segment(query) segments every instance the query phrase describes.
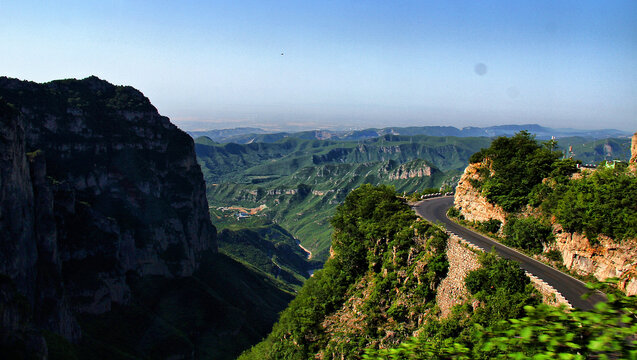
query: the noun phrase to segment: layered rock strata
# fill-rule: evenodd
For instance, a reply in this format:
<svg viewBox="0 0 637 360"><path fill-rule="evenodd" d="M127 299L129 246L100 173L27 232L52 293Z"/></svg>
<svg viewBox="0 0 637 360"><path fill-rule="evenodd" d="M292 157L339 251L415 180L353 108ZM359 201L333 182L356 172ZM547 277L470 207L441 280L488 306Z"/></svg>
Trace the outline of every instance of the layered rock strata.
<svg viewBox="0 0 637 360"><path fill-rule="evenodd" d="M424 164L417 164L413 167L409 166L413 164L402 164L400 167L389 174L389 180L409 179L414 178L427 177L431 176L432 172L431 167Z"/></svg>

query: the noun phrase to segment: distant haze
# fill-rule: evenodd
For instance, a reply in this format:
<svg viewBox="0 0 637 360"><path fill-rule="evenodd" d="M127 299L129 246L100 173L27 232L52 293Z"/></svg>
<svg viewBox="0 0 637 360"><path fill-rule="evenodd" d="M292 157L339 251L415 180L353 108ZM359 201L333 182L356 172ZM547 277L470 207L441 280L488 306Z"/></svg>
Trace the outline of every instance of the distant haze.
<svg viewBox="0 0 637 360"><path fill-rule="evenodd" d="M150 98L159 111L187 130L254 126L282 130L365 128L371 127L449 125L458 127L534 123L555 128L618 129L632 132L637 130L637 1L399 1L134 1L0 1L0 75L42 82L63 78L84 78L92 74L116 84L135 86Z"/></svg>

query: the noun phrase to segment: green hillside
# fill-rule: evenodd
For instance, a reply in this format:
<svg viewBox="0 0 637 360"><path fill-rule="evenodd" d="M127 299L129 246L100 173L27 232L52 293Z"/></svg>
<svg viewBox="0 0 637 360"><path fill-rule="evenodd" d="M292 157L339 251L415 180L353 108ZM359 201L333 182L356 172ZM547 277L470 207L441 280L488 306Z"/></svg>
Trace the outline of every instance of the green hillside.
<svg viewBox="0 0 637 360"><path fill-rule="evenodd" d="M630 150L631 139L629 137L621 138L612 138L593 140L588 138L576 137L563 138L558 140L559 149L564 153L568 153L570 147L572 147L572 155L574 159L579 160L586 164L588 163L595 164L605 160L617 160L628 161L631 155Z"/></svg>
<svg viewBox="0 0 637 360"><path fill-rule="evenodd" d="M458 301L448 316L442 316L436 295L449 271L447 234L428 222L418 219L408 205L388 187L365 185L351 192L337 209L331 221L335 229L333 239L334 256L304 286L282 314L268 337L241 355L241 360L294 359L537 359L626 359L635 357L637 345L634 335L637 330L637 319L634 315L637 303L633 297L609 295L607 302L599 303L592 312L540 304L541 297L521 268L514 262L502 259L491 253L483 253L477 257L481 266L455 281L463 281L469 297Z"/></svg>
<svg viewBox="0 0 637 360"><path fill-rule="evenodd" d="M324 262L329 254L331 228L327 220L334 212L335 208L351 190L365 183L393 185L397 191L409 193L431 187L438 187L460 175L470 154L489 144L490 140L486 138L466 138L386 135L378 138L357 142L306 140L294 138L288 138L275 143L227 144L217 144L206 138L197 138L196 150L207 184L207 192L213 223L221 229L259 226L274 222L293 234L312 254L312 261Z"/></svg>
<svg viewBox="0 0 637 360"><path fill-rule="evenodd" d="M242 144L231 143L219 144L205 137L196 138L196 152L207 183L207 194L214 224L221 228L245 228L264 225L274 222L288 231L313 253L313 261L324 262L328 256L331 228L326 220L334 213L335 206L352 190L365 183L394 185L398 192L413 192L428 187L439 187L446 183L453 184L467 164L470 155L491 144L491 138L412 136L386 134L375 138L358 141L337 141L312 139L316 133L307 131L306 138L283 136L279 141ZM629 152L627 139L592 140L579 137L559 139L558 148L566 152L572 145L575 158L588 163L606 156L625 160ZM265 207L247 217L235 209L226 209L233 206L251 209ZM430 176L412 176L420 170L430 169Z"/></svg>
<svg viewBox="0 0 637 360"><path fill-rule="evenodd" d="M482 258L483 267L471 273L467 279L467 286L475 299L488 305L476 308L470 307L471 299L463 306L458 307L448 319L439 320L436 293L438 285L447 274L448 266L446 251L448 236L432 224L417 219L411 208L388 187L365 185L351 192L337 210L331 221L335 229L333 246L334 254L314 277L307 281L297 296L282 314L272 333L262 342L243 354L241 359L300 359L325 358L360 359L365 349L379 349L396 346L416 333L434 342L457 339L465 344L471 341L471 330L475 325L488 326L511 317L519 317L524 314L523 305L538 305L539 297L522 270L517 265L488 254ZM489 358L483 355L476 358Z"/></svg>
<svg viewBox="0 0 637 360"><path fill-rule="evenodd" d="M525 130L535 135L540 139L575 137L575 136L590 139L600 139L612 137L631 136L629 132L611 129L596 130L562 129L547 128L536 124L525 124L523 125L501 125L485 127L465 127L461 129L449 126L423 126L401 127L371 128L356 130L337 130L327 129L292 132L272 132L257 128L241 128L199 131L190 131L191 136L196 137L206 136L217 142L224 143L237 143L244 144L256 142L275 142L287 138L341 141L354 141L365 140L389 134L409 136L422 135L441 137L449 136L460 137L484 137L511 136L520 131Z"/></svg>
<svg viewBox="0 0 637 360"><path fill-rule="evenodd" d="M414 136L385 135L380 137L363 141L347 141L307 140L295 138L286 138L274 143L256 142L248 144L238 144L234 143L220 144L212 143L210 139L204 137L196 139L196 151L201 163L206 182L213 183L223 180L251 182L250 176L275 176L289 175L298 169L304 167L330 163L357 163L393 160L403 163L415 159L424 159L442 171L453 169L463 170L469 156L482 147L487 147L491 141L487 138L469 138Z"/></svg>
<svg viewBox="0 0 637 360"><path fill-rule="evenodd" d="M218 234L218 241L219 251L249 266L255 267L275 278L287 283L292 290L298 290L308 276L308 271L313 268L308 258L309 254L300 248L296 239L289 232L274 223L261 226L254 226L235 230L225 229Z"/></svg>

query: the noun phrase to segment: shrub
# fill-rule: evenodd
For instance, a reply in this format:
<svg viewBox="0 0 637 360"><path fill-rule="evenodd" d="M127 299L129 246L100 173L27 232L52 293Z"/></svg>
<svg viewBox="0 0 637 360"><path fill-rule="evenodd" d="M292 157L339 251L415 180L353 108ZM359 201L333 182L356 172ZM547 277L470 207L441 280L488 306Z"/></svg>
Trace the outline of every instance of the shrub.
<svg viewBox="0 0 637 360"><path fill-rule="evenodd" d="M457 218L461 215L460 210L459 211L456 207L452 206L453 207L450 207L447 213L447 215L448 217Z"/></svg>
<svg viewBox="0 0 637 360"><path fill-rule="evenodd" d="M522 131L511 137L499 137L494 140L489 148L483 149L470 158L475 161L478 157L489 159L489 166L493 173L481 173L481 181L476 181L474 185L481 189L490 202L499 205L507 212L517 211L529 202L528 196L536 185L541 183L554 169L553 163L561 156L560 152L553 151L551 145L541 146L529 132Z"/></svg>
<svg viewBox="0 0 637 360"><path fill-rule="evenodd" d="M615 239L620 240L637 237L637 177L631 171L623 169L608 169L604 168L580 179L572 180L553 193L551 198L547 200L545 208L556 216L557 220L567 231L583 233L590 239L594 241L600 233Z"/></svg>
<svg viewBox="0 0 637 360"><path fill-rule="evenodd" d="M543 245L553 240L552 228L548 225L543 224L540 220L533 217L522 218L510 217L503 229L505 244L511 246L529 251L533 253L540 253L543 249Z"/></svg>
<svg viewBox="0 0 637 360"><path fill-rule="evenodd" d="M484 231L491 233L496 233L500 230L502 223L500 220L494 219L490 219L490 220L483 222L479 224L479 228L483 230Z"/></svg>
<svg viewBox="0 0 637 360"><path fill-rule="evenodd" d="M550 260L557 262L562 263L563 259L561 252L557 250L553 249L545 253L545 256Z"/></svg>
<svg viewBox="0 0 637 360"><path fill-rule="evenodd" d="M465 283L470 293L477 296L480 300L485 295L494 293L499 289L503 289L509 292L523 292L527 284L529 284L529 280L522 269L514 262L510 260L502 259L493 253L485 253L480 255L480 263L484 266L469 273L465 279Z"/></svg>

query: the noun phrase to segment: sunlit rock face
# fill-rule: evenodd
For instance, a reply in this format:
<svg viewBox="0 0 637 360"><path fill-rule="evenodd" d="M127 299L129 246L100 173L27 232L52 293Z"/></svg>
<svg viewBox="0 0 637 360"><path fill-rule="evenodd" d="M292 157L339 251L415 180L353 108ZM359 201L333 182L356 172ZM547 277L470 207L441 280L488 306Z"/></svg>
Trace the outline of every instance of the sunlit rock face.
<svg viewBox="0 0 637 360"><path fill-rule="evenodd" d="M581 234L565 232L560 224L555 223L553 227L555 242L545 246L544 251L557 250L562 254L563 264L566 268L582 275L592 275L601 280L616 277L620 279L619 287L629 295L637 295L637 241L633 239L619 242L602 235L598 236L599 242L593 245L590 240ZM477 163L468 165L456 189L454 205L467 220L484 222L494 218L504 222L508 214L498 206L488 202L481 192L472 186L471 180L479 178L479 169L485 164ZM529 208L526 213L537 211ZM637 135L633 140L633 146L637 141Z"/></svg>
<svg viewBox="0 0 637 360"><path fill-rule="evenodd" d="M432 175L432 168L424 163L409 164L404 164L400 165L397 169L389 173L388 179L390 180L409 179L413 178L428 177Z"/></svg>
<svg viewBox="0 0 637 360"><path fill-rule="evenodd" d="M41 326L74 340L82 335L70 311L98 314L110 310L113 303L126 303L131 295L126 276L160 275L167 277L188 276L196 270L203 252L216 250L216 230L210 221L202 173L196 161L192 139L159 113L142 93L130 87L116 86L95 77L78 80L64 80L41 84L0 77L0 84L0 204L0 274L28 299L34 312L33 319Z"/></svg>
<svg viewBox="0 0 637 360"><path fill-rule="evenodd" d="M561 252L564 266L569 269L581 275L592 275L596 278L603 281L609 278L620 278L619 287L629 295L637 295L637 240L631 239L618 242L603 235L598 235L598 242L594 244L582 234L565 232L559 224L554 224L555 243L549 248L555 248Z"/></svg>
<svg viewBox="0 0 637 360"><path fill-rule="evenodd" d="M504 225L506 213L502 208L489 202L485 196L479 190L474 188L471 184L472 179L479 180L479 175L478 170L484 165L480 163L475 164L470 164L465 170L457 186L454 201L454 205L468 221L478 221L483 222L492 219L500 220Z"/></svg>
<svg viewBox="0 0 637 360"><path fill-rule="evenodd" d="M633 164L637 164L637 132L633 135L631 143L631 156L630 163Z"/></svg>

